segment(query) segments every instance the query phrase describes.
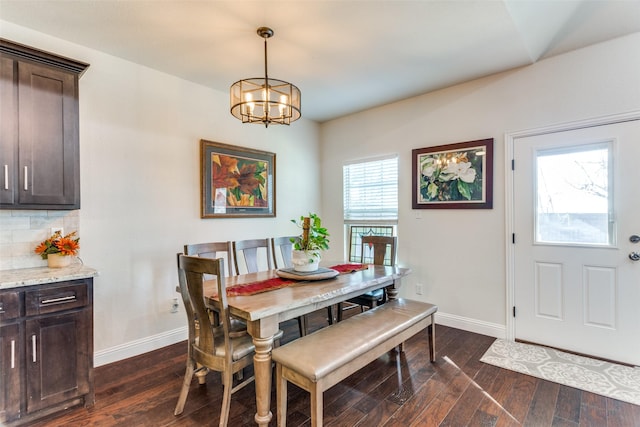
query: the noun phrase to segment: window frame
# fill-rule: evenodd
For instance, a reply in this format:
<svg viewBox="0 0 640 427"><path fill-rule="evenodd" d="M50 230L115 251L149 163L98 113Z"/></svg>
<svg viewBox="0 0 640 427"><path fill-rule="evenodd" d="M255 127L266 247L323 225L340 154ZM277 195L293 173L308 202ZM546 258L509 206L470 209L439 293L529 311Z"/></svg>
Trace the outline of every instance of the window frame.
<svg viewBox="0 0 640 427"><path fill-rule="evenodd" d="M343 217L344 229L345 249L349 262L360 262L362 246L361 237L365 235L397 236L397 228L399 212L399 202L398 198L399 188L399 154L388 155L355 160L343 163ZM347 218L348 214L347 204L349 200L347 192L352 187L347 187L347 173L346 169L351 165L364 165L375 162L383 162L388 160L395 160L395 186L394 190L395 194L395 211L391 210L387 210L387 212L393 212L393 215L384 215L385 211L384 209L376 213L373 209L374 215L370 216L365 215L370 211L362 210L362 215L355 215ZM379 167L384 168L385 164Z"/></svg>

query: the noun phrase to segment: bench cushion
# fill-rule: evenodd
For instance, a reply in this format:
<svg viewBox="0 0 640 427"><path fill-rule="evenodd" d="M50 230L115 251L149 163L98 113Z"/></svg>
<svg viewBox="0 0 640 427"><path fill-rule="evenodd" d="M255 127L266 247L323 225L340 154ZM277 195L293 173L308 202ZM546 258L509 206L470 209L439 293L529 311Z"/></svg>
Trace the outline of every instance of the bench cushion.
<svg viewBox="0 0 640 427"><path fill-rule="evenodd" d="M396 299L373 309L349 318L343 321L296 340L278 348L273 349L272 356L274 361L292 369L315 382L406 329L417 322L428 317L437 311L437 305L403 299Z"/></svg>

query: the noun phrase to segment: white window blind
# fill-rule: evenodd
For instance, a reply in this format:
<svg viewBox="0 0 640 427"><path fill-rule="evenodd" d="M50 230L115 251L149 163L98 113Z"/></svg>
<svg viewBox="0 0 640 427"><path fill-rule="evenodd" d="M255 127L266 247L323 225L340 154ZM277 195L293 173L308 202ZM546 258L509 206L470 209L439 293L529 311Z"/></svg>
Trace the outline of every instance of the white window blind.
<svg viewBox="0 0 640 427"><path fill-rule="evenodd" d="M398 156L388 158L379 159L343 165L344 217L345 222L354 221L372 220L383 221L397 221L398 217Z"/></svg>

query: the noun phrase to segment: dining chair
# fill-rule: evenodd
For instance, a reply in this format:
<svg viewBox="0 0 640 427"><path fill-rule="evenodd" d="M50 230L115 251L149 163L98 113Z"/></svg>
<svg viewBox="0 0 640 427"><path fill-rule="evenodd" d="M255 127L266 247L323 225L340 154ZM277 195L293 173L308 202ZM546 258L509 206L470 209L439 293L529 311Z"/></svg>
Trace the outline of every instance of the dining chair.
<svg viewBox="0 0 640 427"><path fill-rule="evenodd" d="M233 257L236 275L241 274L241 264L237 261L240 259L244 260L244 266L247 273L252 273L269 270L273 269L272 259L273 259L270 240L269 238L257 239L233 241ZM259 267L262 263L263 268Z"/></svg>
<svg viewBox="0 0 640 427"><path fill-rule="evenodd" d="M397 236L364 236L361 238L362 244L360 258L361 263L365 263L365 252L371 252L372 264L379 265L395 265ZM370 309L375 307L385 302L387 297L385 288L381 288L358 296L345 301L359 306L361 311L366 307ZM338 308L338 321L342 321L343 303L339 303Z"/></svg>
<svg viewBox="0 0 640 427"><path fill-rule="evenodd" d="M291 259L293 248L293 243L290 239L298 239L298 236L285 236L281 237L271 238L271 242L274 266L276 269L281 268L292 268L292 263ZM306 335L308 330L307 325L307 315L298 316L298 323L300 335L301 337ZM327 311L328 321L329 325L333 324L334 315L332 306L328 306Z"/></svg>
<svg viewBox="0 0 640 427"><path fill-rule="evenodd" d="M227 271L222 274L233 275L231 266L233 255L232 245L230 241L222 241L218 242L212 242L193 244L184 244L184 255L203 257L211 259L222 258L226 258ZM242 320L231 316L230 330L231 336L239 336L247 333L246 323ZM215 306L209 306L210 313L213 317L213 324L217 327L220 323L219 312ZM205 275L205 280L212 279Z"/></svg>
<svg viewBox="0 0 640 427"><path fill-rule="evenodd" d="M245 334L239 337L231 337L229 333L230 316L227 301L224 270L224 260L189 256L178 254L178 274L180 290L188 320L188 350L184 380L175 410L174 415L182 414L194 374L198 371L206 369L221 372L223 387L223 395L219 426L227 426L231 400L231 395L252 381L255 377L251 376L233 387L233 375L252 363L255 349L251 336ZM218 309L221 320L221 326L215 326L210 320L204 300L203 283L205 273L216 278L219 303Z"/></svg>
<svg viewBox="0 0 640 427"><path fill-rule="evenodd" d="M241 269L237 258L244 258L247 273L254 273L260 271L270 270L278 267L275 253L274 238L266 238L264 239L257 239L237 241L233 242L234 259L236 274L240 274ZM280 250L282 258L282 265L286 268L291 267L290 262L291 258L290 254L293 249L293 245L289 239L291 237L282 237L278 239L278 246ZM306 323L306 316L298 316L298 323L300 335L302 336L306 335L307 328ZM263 248L266 250L266 261L260 258L260 252L264 253ZM261 260L264 268L260 268Z"/></svg>
<svg viewBox="0 0 640 427"><path fill-rule="evenodd" d="M184 244L184 255L204 257L212 259L221 258L226 259L225 263L227 267L226 275L230 276L234 274L232 270L233 258L233 253L231 241L221 241L217 242L212 242L192 244Z"/></svg>

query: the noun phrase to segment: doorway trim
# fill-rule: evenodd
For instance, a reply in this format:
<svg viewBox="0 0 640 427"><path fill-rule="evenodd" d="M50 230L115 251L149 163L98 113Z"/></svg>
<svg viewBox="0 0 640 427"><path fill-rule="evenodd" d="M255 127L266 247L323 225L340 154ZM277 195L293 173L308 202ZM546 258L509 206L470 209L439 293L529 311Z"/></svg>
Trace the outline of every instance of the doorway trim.
<svg viewBox="0 0 640 427"><path fill-rule="evenodd" d="M582 120L511 132L505 132L505 165L505 222L506 232L505 236L506 270L506 305L505 309L506 317L506 340L515 341L515 320L513 314L513 308L515 304L515 268L514 264L515 256L515 250L512 241L514 230L514 182L512 164L514 153L514 146L518 139L547 134L626 122L640 120L640 110Z"/></svg>

